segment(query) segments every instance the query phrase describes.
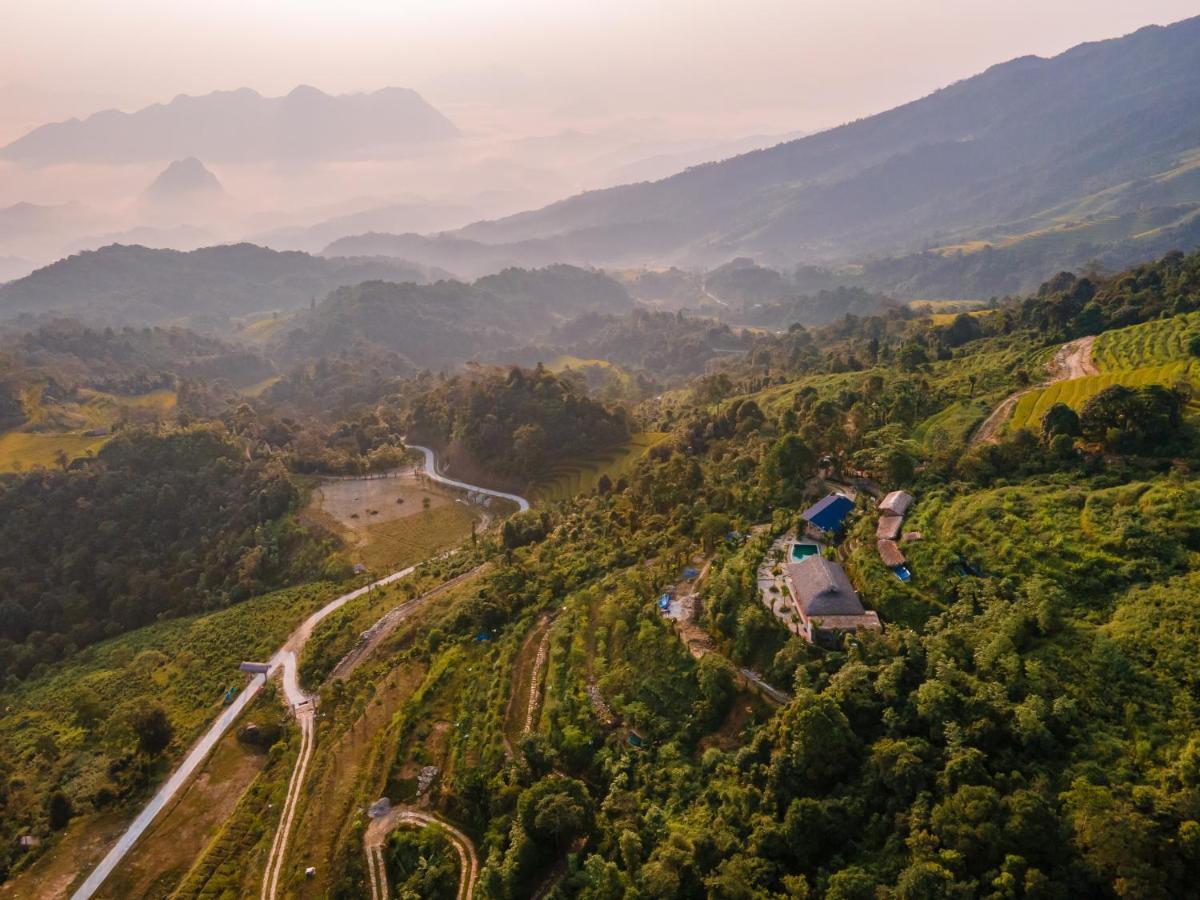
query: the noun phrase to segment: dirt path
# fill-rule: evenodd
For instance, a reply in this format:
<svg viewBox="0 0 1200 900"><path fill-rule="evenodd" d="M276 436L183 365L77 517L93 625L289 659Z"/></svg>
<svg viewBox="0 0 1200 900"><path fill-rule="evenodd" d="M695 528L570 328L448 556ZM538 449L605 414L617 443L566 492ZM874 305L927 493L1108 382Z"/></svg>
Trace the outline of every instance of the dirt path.
<svg viewBox="0 0 1200 900"><path fill-rule="evenodd" d="M397 827L406 826L420 828L430 825L437 825L443 830L458 854L460 862L460 876L458 900L471 900L479 868L478 860L472 840L446 820L438 815L411 807L395 807L385 815L371 821L364 836L364 851L367 858L372 900L386 900L390 895L383 849L388 837Z"/></svg>
<svg viewBox="0 0 1200 900"><path fill-rule="evenodd" d="M1070 380L1098 373L1092 359L1092 350L1096 336L1087 336L1063 344L1046 367L1049 377L1038 385L1012 394L999 404L977 429L970 441L971 446L998 441L1000 433L1012 414L1021 397L1031 392L1060 381Z"/></svg>
<svg viewBox="0 0 1200 900"><path fill-rule="evenodd" d="M460 584L481 574L487 569L488 564L484 563L437 586L428 591L389 610L364 633L357 644L336 664L331 673L330 678L346 678L363 659L367 657L410 615L425 604Z"/></svg>
<svg viewBox="0 0 1200 900"><path fill-rule="evenodd" d="M288 839L294 821L299 794L312 753L314 734L314 707L312 701L306 701L296 708L296 718L301 730L301 743L300 752L290 780L280 823L276 831L263 879L261 897L265 900L275 897L286 851Z"/></svg>
<svg viewBox="0 0 1200 900"><path fill-rule="evenodd" d="M509 757L515 754L513 742L531 731L541 701L541 683L548 655L550 631L554 616L543 615L530 631L518 652L512 673L509 698L505 709L502 740Z"/></svg>
<svg viewBox="0 0 1200 900"><path fill-rule="evenodd" d="M334 599L304 620L271 659L267 674L256 674L235 701L221 713L210 728L194 745L182 763L142 810L101 861L72 895L72 900L89 900L162 810L189 780L241 712L275 673L280 672L285 693L295 712L302 729L301 753L289 784L288 798L263 881L263 899L270 900L275 896L279 875L287 849L286 845L296 802L313 744L313 699L299 686L296 659L318 623L345 604L375 588L384 586L412 574L416 566L411 566ZM522 511L530 509L525 498L446 478L438 473L436 456L429 448L413 447L424 452L426 474L435 481L477 493L515 502Z"/></svg>

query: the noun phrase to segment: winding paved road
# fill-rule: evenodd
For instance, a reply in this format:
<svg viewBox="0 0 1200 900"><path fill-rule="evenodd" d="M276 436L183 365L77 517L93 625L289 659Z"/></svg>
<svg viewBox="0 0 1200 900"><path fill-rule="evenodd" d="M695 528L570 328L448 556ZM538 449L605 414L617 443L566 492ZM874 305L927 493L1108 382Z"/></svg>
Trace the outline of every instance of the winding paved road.
<svg viewBox="0 0 1200 900"><path fill-rule="evenodd" d="M284 691L297 716L302 731L301 750L289 787L288 796L264 877L263 898L274 898L298 794L313 748L313 698L300 688L297 670L297 657L319 622L349 602L376 588L390 584L411 574L417 566L410 566L362 587L337 597L305 619L270 660L267 675L255 675L231 705L223 710L207 731L197 741L179 766L159 789L97 866L71 896L71 900L89 900L161 812L188 781L244 709L261 690L267 679L281 671ZM438 472L434 452L428 448L413 446L425 455L426 475L441 483L516 503L522 512L531 507L525 498L447 478Z"/></svg>
<svg viewBox="0 0 1200 900"><path fill-rule="evenodd" d="M429 448L413 444L406 444L411 449L421 451L425 457L426 474L435 481L450 486L510 501L517 504L519 511L523 512L530 509L529 501L518 495L497 491L449 478L440 474L437 470L434 452Z"/></svg>

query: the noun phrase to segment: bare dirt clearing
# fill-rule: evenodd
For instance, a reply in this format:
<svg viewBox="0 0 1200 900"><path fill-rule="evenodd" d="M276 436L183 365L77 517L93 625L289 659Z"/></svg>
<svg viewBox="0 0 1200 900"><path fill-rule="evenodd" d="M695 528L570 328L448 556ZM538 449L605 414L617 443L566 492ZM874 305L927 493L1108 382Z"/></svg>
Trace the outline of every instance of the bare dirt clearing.
<svg viewBox="0 0 1200 900"><path fill-rule="evenodd" d="M365 530L367 526L395 520L419 513L424 509L435 509L455 501L446 491L422 482L421 477L413 469L383 477L344 479L323 481L313 495L313 504L351 530Z"/></svg>
<svg viewBox="0 0 1200 900"><path fill-rule="evenodd" d="M325 480L315 490L304 516L341 535L350 547L354 561L364 564L369 570L380 570L419 561L467 539L473 524L480 526L484 514L477 506L464 501L460 493L441 486L415 470L407 469L381 476Z"/></svg>

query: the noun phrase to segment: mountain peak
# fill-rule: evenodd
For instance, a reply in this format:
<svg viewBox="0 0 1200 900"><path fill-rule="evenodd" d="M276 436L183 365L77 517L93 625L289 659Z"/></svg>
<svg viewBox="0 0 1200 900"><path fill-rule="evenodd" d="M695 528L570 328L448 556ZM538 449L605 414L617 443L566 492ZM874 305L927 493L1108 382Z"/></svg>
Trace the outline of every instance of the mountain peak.
<svg viewBox="0 0 1200 900"><path fill-rule="evenodd" d="M199 195L214 196L225 194L219 179L196 157L188 157L170 163L146 189L145 196L152 199L170 199L186 196L195 196Z"/></svg>

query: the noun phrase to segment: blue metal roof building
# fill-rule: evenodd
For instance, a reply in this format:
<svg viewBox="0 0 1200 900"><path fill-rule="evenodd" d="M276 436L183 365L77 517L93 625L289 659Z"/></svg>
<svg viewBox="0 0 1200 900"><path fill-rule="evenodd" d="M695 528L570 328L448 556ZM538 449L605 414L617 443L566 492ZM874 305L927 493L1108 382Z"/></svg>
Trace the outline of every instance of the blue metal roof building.
<svg viewBox="0 0 1200 900"><path fill-rule="evenodd" d="M847 516L854 507L854 501L842 494L836 493L831 493L804 511L801 515L804 520L820 530L833 532L839 530Z"/></svg>

